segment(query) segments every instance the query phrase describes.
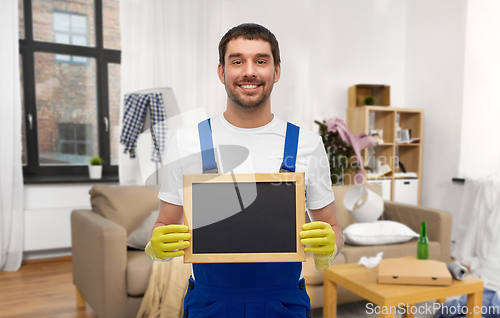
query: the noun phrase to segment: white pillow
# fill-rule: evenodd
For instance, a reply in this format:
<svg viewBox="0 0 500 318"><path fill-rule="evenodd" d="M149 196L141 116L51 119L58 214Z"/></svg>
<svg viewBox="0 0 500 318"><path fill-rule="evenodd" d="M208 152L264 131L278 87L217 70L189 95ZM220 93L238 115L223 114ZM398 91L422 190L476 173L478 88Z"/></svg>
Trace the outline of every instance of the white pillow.
<svg viewBox="0 0 500 318"><path fill-rule="evenodd" d="M420 236L407 226L401 223L393 221L375 221L377 222L365 223L355 223L348 226L343 230L347 244L354 245L378 245L399 243L406 242L414 238L418 238Z"/></svg>
<svg viewBox="0 0 500 318"><path fill-rule="evenodd" d="M159 211L154 211L147 217L146 217L139 227L132 232L127 238L127 246L138 249L144 250L148 242L148 238L151 231L159 215Z"/></svg>

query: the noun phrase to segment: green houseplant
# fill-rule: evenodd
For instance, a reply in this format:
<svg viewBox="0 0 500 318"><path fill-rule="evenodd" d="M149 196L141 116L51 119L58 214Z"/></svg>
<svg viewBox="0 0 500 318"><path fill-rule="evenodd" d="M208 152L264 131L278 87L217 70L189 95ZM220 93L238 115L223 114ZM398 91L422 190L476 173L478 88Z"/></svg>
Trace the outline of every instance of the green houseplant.
<svg viewBox="0 0 500 318"><path fill-rule="evenodd" d="M315 123L319 125L319 132L323 142L330 166L330 173L332 185L336 185L354 183L354 175L360 173L364 174L364 169L372 170L367 166L363 167L358 163L363 161L357 157L355 148L349 142L349 140L355 140L358 147L360 147L359 152L367 146L372 146L376 145L376 141L370 136L364 134L352 135L344 122L337 118L332 118L327 121L323 120L322 122L316 120ZM352 179L346 180L346 175L351 175Z"/></svg>
<svg viewBox="0 0 500 318"><path fill-rule="evenodd" d="M375 105L375 98L374 100L373 96L370 95L364 98L364 105L366 105L370 106Z"/></svg>
<svg viewBox="0 0 500 318"><path fill-rule="evenodd" d="M101 179L102 177L102 168L103 160L99 156L95 156L90 159L89 171L89 175L90 179Z"/></svg>

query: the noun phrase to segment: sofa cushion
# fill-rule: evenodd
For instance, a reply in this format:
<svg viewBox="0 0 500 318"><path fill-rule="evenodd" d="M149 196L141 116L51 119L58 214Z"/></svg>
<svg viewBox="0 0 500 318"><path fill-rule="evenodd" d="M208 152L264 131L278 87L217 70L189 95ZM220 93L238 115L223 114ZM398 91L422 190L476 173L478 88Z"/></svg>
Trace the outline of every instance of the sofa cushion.
<svg viewBox="0 0 500 318"><path fill-rule="evenodd" d="M340 186L331 186L334 193L335 199L335 203L337 218L341 227L341 228L345 228L349 225L355 223L354 219L352 217L348 211L344 206L344 197L348 190L352 188L352 187L356 185L344 185ZM381 185L377 184L363 184L363 186L381 196L382 196L382 189Z"/></svg>
<svg viewBox="0 0 500 318"><path fill-rule="evenodd" d="M303 268L304 278L307 285L323 285L323 271L316 270L314 263L314 256L310 253L306 253L306 262L303 262ZM341 252L334 260L330 266L336 265L340 265L345 263L345 258Z"/></svg>
<svg viewBox="0 0 500 318"><path fill-rule="evenodd" d="M361 256L373 257L380 252L384 252L382 259L410 256L416 257L417 253L417 241L411 241L405 243L385 245L367 246L355 246L346 244L343 249L342 252L346 259L346 263L358 263ZM429 259L440 260L441 258L441 254L440 252L441 248L439 242L431 241L429 244Z"/></svg>
<svg viewBox="0 0 500 318"><path fill-rule="evenodd" d="M153 260L146 255L143 251L127 251L127 295L135 297L139 297L144 295L147 289L150 278L152 272L152 268Z"/></svg>
<svg viewBox="0 0 500 318"><path fill-rule="evenodd" d="M349 226L343 230L347 244L354 245L373 245L392 244L406 242L419 237L419 235L404 224L393 221L385 220L383 221L379 221L367 223L357 223L349 225Z"/></svg>
<svg viewBox="0 0 500 318"><path fill-rule="evenodd" d="M124 227L128 235L139 226L144 219L153 211L158 209L159 204L158 193L150 190L143 186L115 186L113 187L101 185L95 185L89 191L92 210L106 218Z"/></svg>
<svg viewBox="0 0 500 318"><path fill-rule="evenodd" d="M154 211L148 216L143 221L138 228L135 229L127 238L127 246L138 249L144 250L148 242L149 235L155 224L159 214L159 210Z"/></svg>

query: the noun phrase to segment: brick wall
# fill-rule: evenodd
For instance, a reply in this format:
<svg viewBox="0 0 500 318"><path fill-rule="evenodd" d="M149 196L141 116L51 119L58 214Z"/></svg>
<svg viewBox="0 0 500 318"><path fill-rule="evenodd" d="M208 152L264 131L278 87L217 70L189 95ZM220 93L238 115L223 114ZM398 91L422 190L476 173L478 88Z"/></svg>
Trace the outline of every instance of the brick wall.
<svg viewBox="0 0 500 318"><path fill-rule="evenodd" d="M119 116L120 94L121 69L119 64L110 64L108 68L109 95L110 129L111 164L112 163L118 164L118 157L119 135L120 133L118 128L119 122Z"/></svg>

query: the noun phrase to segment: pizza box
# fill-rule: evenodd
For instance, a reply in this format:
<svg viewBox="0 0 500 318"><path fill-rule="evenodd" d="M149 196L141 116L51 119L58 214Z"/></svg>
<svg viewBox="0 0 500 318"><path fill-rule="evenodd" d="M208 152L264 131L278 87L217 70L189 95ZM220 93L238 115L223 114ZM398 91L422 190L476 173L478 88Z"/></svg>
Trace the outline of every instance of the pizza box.
<svg viewBox="0 0 500 318"><path fill-rule="evenodd" d="M426 285L447 286L452 285L453 279L445 263L440 261L432 260L422 260L405 258L399 259L385 259L381 260L378 270L378 283L386 284Z"/></svg>

